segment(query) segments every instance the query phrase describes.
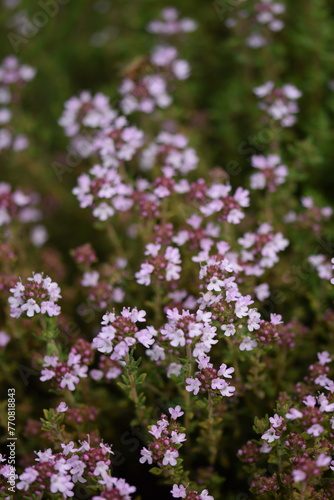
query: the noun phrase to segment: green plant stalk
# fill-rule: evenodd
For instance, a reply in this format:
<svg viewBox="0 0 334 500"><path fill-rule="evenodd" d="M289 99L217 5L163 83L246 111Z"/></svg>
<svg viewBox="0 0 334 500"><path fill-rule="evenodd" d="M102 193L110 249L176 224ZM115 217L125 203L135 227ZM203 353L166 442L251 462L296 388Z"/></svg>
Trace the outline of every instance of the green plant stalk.
<svg viewBox="0 0 334 500"><path fill-rule="evenodd" d="M130 392L131 398L135 406L138 417L141 423L145 426L148 424L146 419L144 413L142 406L141 406L138 394L134 377L130 369L131 362L130 357L128 352L125 357L126 365L127 366L125 366L129 382L130 388Z"/></svg>
<svg viewBox="0 0 334 500"><path fill-rule="evenodd" d="M190 421L190 416L189 416L191 401L190 393L185 389L184 390L184 394L185 414L185 427L187 431L189 431ZM192 361L191 363L192 358L191 345L187 343L186 350L188 362L188 366L186 374L186 378L190 378L191 377L192 367ZM189 439L187 439L186 444L190 443L189 442Z"/></svg>

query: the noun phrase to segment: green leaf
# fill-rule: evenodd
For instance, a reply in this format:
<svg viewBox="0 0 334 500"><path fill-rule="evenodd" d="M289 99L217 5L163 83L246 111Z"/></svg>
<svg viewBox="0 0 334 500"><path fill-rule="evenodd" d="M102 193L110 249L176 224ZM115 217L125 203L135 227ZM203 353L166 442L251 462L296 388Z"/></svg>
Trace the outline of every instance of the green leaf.
<svg viewBox="0 0 334 500"><path fill-rule="evenodd" d="M150 469L150 472L155 475L159 475L163 472L162 471L161 469L157 467L154 467Z"/></svg>
<svg viewBox="0 0 334 500"><path fill-rule="evenodd" d="M147 376L147 374L145 373L141 374L136 380L136 384L138 384L138 385L143 383L145 380Z"/></svg>

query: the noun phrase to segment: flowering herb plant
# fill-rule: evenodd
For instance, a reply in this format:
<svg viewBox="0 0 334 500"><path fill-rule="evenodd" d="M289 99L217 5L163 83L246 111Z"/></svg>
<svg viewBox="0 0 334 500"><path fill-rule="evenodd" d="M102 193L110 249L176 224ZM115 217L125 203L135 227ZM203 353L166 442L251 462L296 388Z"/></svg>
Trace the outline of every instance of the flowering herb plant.
<svg viewBox="0 0 334 500"><path fill-rule="evenodd" d="M145 2L129 2L135 11L129 21L118 2L89 2L91 16L84 14L87 26L72 27L78 7L59 0L40 2L42 11L32 12L17 0L3 0L3 23L15 54L23 43L27 49L18 55L4 53L0 68L0 148L5 174L0 186L0 298L2 306L0 340L1 381L7 392L0 406L0 425L8 432L0 458L0 498L5 500L120 499L180 498L190 500L253 499L329 500L334 498L334 272L331 182L326 173L332 165L333 82L326 67L318 67L319 53L328 64L334 23L330 6L315 1L310 19L302 12L306 27L291 26L295 7L269 0L217 2L188 14L170 5L159 10ZM67 30L66 18L76 34L68 55L34 61L34 43L47 47L54 35L66 53L58 37ZM214 21L223 32L224 43L208 54L208 61L200 61ZM46 73L57 82L51 112L41 90ZM300 63L299 46L310 51L307 71ZM138 37L138 47L122 30L125 23ZM93 33L95 24L106 24L105 16L113 28ZM59 23L64 30L51 35L50 24ZM219 76L219 90L210 79L212 71ZM43 13L49 28L36 27ZM319 38L311 51L312 29ZM223 55L225 82L218 69ZM102 73L90 80L97 63ZM6 448L7 439L14 445L16 454Z"/></svg>

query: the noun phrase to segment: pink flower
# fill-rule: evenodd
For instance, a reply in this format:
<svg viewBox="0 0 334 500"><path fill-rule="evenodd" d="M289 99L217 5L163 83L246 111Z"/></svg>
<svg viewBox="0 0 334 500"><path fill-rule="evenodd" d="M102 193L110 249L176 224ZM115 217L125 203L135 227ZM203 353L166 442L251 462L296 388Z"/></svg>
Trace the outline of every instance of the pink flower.
<svg viewBox="0 0 334 500"><path fill-rule="evenodd" d="M281 315L272 313L270 315L270 322L274 325L283 324L282 317Z"/></svg>
<svg viewBox="0 0 334 500"><path fill-rule="evenodd" d="M186 498L186 488L182 485L178 485L174 484L172 489L171 491L173 498Z"/></svg>
<svg viewBox="0 0 334 500"><path fill-rule="evenodd" d="M307 406L310 407L314 407L316 404L316 398L310 395L308 395L303 399L303 403Z"/></svg>
<svg viewBox="0 0 334 500"><path fill-rule="evenodd" d="M269 443L271 443L278 439L279 439L280 436L276 434L276 432L274 428L270 428L260 437L265 440Z"/></svg>
<svg viewBox="0 0 334 500"><path fill-rule="evenodd" d="M316 465L320 467L327 467L331 462L331 456L326 455L326 453L321 453L318 457L316 461Z"/></svg>
<svg viewBox="0 0 334 500"><path fill-rule="evenodd" d="M201 382L197 379L187 378L186 381L187 384L186 389L188 392L193 392L194 395L197 395L201 386Z"/></svg>
<svg viewBox="0 0 334 500"><path fill-rule="evenodd" d="M171 450L169 449L165 451L164 457L162 463L164 466L169 465L173 466L177 465L177 459L179 455L177 450Z"/></svg>
<svg viewBox="0 0 334 500"><path fill-rule="evenodd" d="M324 428L319 424L315 424L308 428L306 432L311 435L315 437L319 437L322 433L324 430Z"/></svg>
<svg viewBox="0 0 334 500"><path fill-rule="evenodd" d="M277 428L281 426L284 421L282 417L281 417L277 414L273 415L275 416L269 418L269 422L271 423L272 427Z"/></svg>
<svg viewBox="0 0 334 500"><path fill-rule="evenodd" d="M274 82L269 81L262 86L258 87L253 90L260 100L259 106L268 116L278 121L282 127L291 127L296 121L296 114L300 111L295 101L301 97L302 93L297 88L290 84L286 84L279 88L274 88ZM276 23L276 29L278 26Z"/></svg>
<svg viewBox="0 0 334 500"><path fill-rule="evenodd" d="M19 481L16 486L20 490L28 491L31 483L33 483L37 478L39 474L34 467L27 467L23 473L19 476Z"/></svg>
<svg viewBox="0 0 334 500"><path fill-rule="evenodd" d="M56 303L61 297L59 286L47 276L44 278L42 273L35 273L33 276L28 278L26 283L18 282L15 287L10 289L13 295L13 296L8 299L11 306L11 316L17 318L21 316L23 312L29 317L33 317L34 315L39 313L46 314L51 317L60 315L60 308Z"/></svg>
<svg viewBox="0 0 334 500"><path fill-rule="evenodd" d="M239 349L242 351L250 351L254 349L257 345L257 342L249 337L245 337L239 346Z"/></svg>
<svg viewBox="0 0 334 500"><path fill-rule="evenodd" d="M28 299L26 303L21 306L21 311L26 311L27 316L30 317L34 316L35 313L39 313L41 311L40 307L36 302L34 299Z"/></svg>
<svg viewBox="0 0 334 500"><path fill-rule="evenodd" d="M50 479L50 489L51 493L62 493L68 497L71 497L75 495L72 491L73 487L74 489L74 484L70 475L59 473L61 474L53 474Z"/></svg>
<svg viewBox="0 0 334 500"><path fill-rule="evenodd" d="M60 413L66 412L68 409L68 407L66 403L64 402L62 402L57 406L56 411Z"/></svg>
<svg viewBox="0 0 334 500"><path fill-rule="evenodd" d="M293 420L304 417L303 416L303 413L296 409L292 408L291 408L287 414L285 416L287 419L292 420Z"/></svg>
<svg viewBox="0 0 334 500"><path fill-rule="evenodd" d="M292 475L294 482L301 482L305 480L306 478L306 474L303 470L299 469L296 469L292 471Z"/></svg>
<svg viewBox="0 0 334 500"><path fill-rule="evenodd" d="M175 444L179 444L185 441L186 441L186 434L184 433L179 433L175 431L172 431L171 436L171 442Z"/></svg>
<svg viewBox="0 0 334 500"><path fill-rule="evenodd" d="M140 459L139 458L139 462L143 464L143 463L148 462L146 463L151 464L153 463L152 454L148 449L144 447L141 451L141 455L142 455Z"/></svg>
<svg viewBox="0 0 334 500"><path fill-rule="evenodd" d="M326 351L324 351L320 353L317 353L317 356L320 364L323 365L330 363L332 360L330 354Z"/></svg>
<svg viewBox="0 0 334 500"><path fill-rule="evenodd" d="M147 27L147 31L151 33L157 34L168 35L173 35L181 33L188 33L194 31L197 27L197 23L193 20L189 18L179 18L180 14L176 8L172 7L166 7L161 11L160 15L160 19L151 21Z"/></svg>
<svg viewBox="0 0 334 500"><path fill-rule="evenodd" d="M234 372L234 368L233 367L227 368L227 366L226 364L222 364L218 372L218 376L222 376L225 378L232 378L232 375L230 375Z"/></svg>
<svg viewBox="0 0 334 500"><path fill-rule="evenodd" d="M155 342L154 337L155 336L157 332L156 331L153 327L149 327L146 329L140 330L136 333L135 334L135 338L143 345L147 348L149 348Z"/></svg>
<svg viewBox="0 0 334 500"><path fill-rule="evenodd" d="M183 415L184 413L181 409L180 405L178 405L173 409L174 408L169 408L169 412L172 418L173 419L175 420Z"/></svg>
<svg viewBox="0 0 334 500"><path fill-rule="evenodd" d="M220 390L221 395L227 397L231 397L235 391L235 387L230 385L226 384L224 388Z"/></svg>
<svg viewBox="0 0 334 500"><path fill-rule="evenodd" d="M236 331L234 325L230 325L232 324L228 325L222 325L221 328L223 331L225 336L229 337L230 336L234 335Z"/></svg>
<svg viewBox="0 0 334 500"><path fill-rule="evenodd" d="M5 332L4 331L0 331L0 347L4 347L8 344L10 340L10 336Z"/></svg>

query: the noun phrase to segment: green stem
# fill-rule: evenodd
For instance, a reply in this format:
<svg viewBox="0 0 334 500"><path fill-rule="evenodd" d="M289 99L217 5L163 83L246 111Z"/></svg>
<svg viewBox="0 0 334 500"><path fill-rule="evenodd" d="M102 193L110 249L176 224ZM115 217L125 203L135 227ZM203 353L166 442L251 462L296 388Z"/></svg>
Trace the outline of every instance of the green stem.
<svg viewBox="0 0 334 500"><path fill-rule="evenodd" d="M121 241L112 223L108 221L107 221L105 225L108 237L111 242L116 250L117 254L121 256L125 254Z"/></svg>
<svg viewBox="0 0 334 500"><path fill-rule="evenodd" d="M300 496L300 500L305 500L306 498L306 486L307 486L305 482L304 482L302 487Z"/></svg>
<svg viewBox="0 0 334 500"><path fill-rule="evenodd" d="M159 281L156 285L155 290L156 290L156 294L154 302L154 306L155 318L158 326L161 324L162 320L162 289L161 284Z"/></svg>
<svg viewBox="0 0 334 500"><path fill-rule="evenodd" d="M127 353L125 357L127 374L130 385L130 390L131 398L135 406L138 416L139 419L144 426L147 426L147 421L145 417L143 409L141 405L137 391L135 380L130 368L131 364L129 353Z"/></svg>
<svg viewBox="0 0 334 500"><path fill-rule="evenodd" d="M216 458L217 448L213 431L213 426L214 422L213 415L213 402L212 395L209 391L208 396L208 430L209 452L209 460L210 464L214 464Z"/></svg>
<svg viewBox="0 0 334 500"><path fill-rule="evenodd" d="M225 339L229 346L232 354L233 361L233 365L235 370L235 374L237 378L238 380L239 378L240 383L242 382L242 378L238 360L238 356L239 352L237 346L232 341L229 337L225 337Z"/></svg>
<svg viewBox="0 0 334 500"><path fill-rule="evenodd" d="M190 418L189 413L190 412L191 400L190 394L185 388L184 390L184 394L185 414L185 425L186 431L189 431L190 422ZM186 349L188 367L187 365L186 379L191 377L192 367L192 353L191 344L187 344ZM189 443L189 438L186 443L186 444Z"/></svg>

